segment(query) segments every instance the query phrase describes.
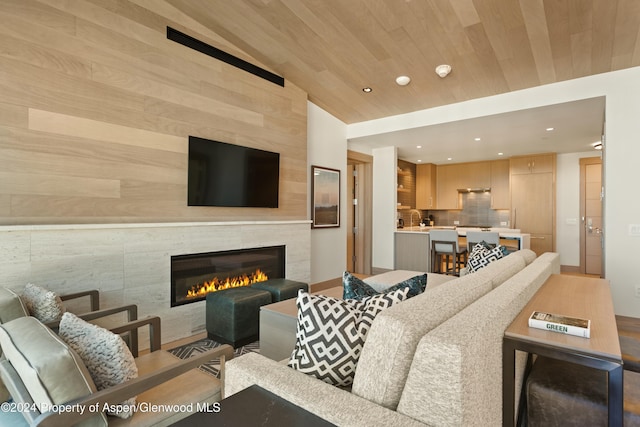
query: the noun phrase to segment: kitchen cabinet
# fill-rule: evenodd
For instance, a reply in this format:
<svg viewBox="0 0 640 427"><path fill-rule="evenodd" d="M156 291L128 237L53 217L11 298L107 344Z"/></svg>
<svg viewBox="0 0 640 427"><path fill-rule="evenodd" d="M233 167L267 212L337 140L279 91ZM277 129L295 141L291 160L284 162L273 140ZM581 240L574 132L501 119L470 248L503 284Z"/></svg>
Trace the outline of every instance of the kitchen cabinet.
<svg viewBox="0 0 640 427"><path fill-rule="evenodd" d="M510 163L509 159L503 160L490 161L491 179L491 209L510 209L511 204L510 199L510 187L509 183Z"/></svg>
<svg viewBox="0 0 640 427"><path fill-rule="evenodd" d="M489 161L484 161L482 162L473 162L457 164L459 176L458 184L460 189L469 188L487 188L491 186L491 165Z"/></svg>
<svg viewBox="0 0 640 427"><path fill-rule="evenodd" d="M555 155L546 155L542 156L532 156L528 162L522 162L523 158L511 159L511 224L513 228L519 228L522 233L529 233L531 237L531 248L538 255L548 251L554 251L555 245ZM528 173L523 172L526 163L530 163L526 168ZM540 157L544 161L538 161ZM540 172L544 170L548 172Z"/></svg>
<svg viewBox="0 0 640 427"><path fill-rule="evenodd" d="M397 203L398 201L397 209L411 209L413 204L413 198L412 191L413 193L414 182L411 170L407 168L401 168L399 164L397 172Z"/></svg>
<svg viewBox="0 0 640 427"><path fill-rule="evenodd" d="M416 209L421 210L436 209L436 193L437 195L436 182L437 178L436 171L436 165L432 164L420 164L416 166Z"/></svg>
<svg viewBox="0 0 640 427"><path fill-rule="evenodd" d="M538 173L553 173L555 169L555 154L546 154L544 155L513 157L510 160L510 170L511 175Z"/></svg>
<svg viewBox="0 0 640 427"><path fill-rule="evenodd" d="M451 165L442 165L437 167L436 179L437 185L437 197L436 208L444 210L453 210L460 209L459 202L459 194L457 190L460 186L460 177L462 169L458 164L453 164Z"/></svg>
<svg viewBox="0 0 640 427"><path fill-rule="evenodd" d="M437 169L437 198L436 209L460 209L460 197L457 189L476 188L486 188L491 187L491 164L488 160L483 162L472 162L438 166Z"/></svg>

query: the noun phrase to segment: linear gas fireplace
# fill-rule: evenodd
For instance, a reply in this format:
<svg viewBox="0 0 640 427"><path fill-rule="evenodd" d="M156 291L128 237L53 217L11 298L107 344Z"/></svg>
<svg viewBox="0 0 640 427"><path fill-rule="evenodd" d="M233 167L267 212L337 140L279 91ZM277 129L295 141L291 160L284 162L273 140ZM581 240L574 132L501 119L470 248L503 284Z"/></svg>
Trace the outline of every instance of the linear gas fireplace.
<svg viewBox="0 0 640 427"><path fill-rule="evenodd" d="M199 301L205 299L208 293L239 286L249 286L254 283L277 278L284 278L285 270L285 246L266 247L171 256L171 307Z"/></svg>

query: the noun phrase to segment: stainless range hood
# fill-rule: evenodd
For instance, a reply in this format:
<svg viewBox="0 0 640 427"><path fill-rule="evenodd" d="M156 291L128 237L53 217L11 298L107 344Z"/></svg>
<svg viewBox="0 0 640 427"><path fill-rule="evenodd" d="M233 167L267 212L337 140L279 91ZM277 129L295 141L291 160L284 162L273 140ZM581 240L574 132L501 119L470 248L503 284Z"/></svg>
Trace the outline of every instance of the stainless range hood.
<svg viewBox="0 0 640 427"><path fill-rule="evenodd" d="M457 189L458 193L483 193L490 192L491 188L481 188L478 187L474 188L467 188Z"/></svg>

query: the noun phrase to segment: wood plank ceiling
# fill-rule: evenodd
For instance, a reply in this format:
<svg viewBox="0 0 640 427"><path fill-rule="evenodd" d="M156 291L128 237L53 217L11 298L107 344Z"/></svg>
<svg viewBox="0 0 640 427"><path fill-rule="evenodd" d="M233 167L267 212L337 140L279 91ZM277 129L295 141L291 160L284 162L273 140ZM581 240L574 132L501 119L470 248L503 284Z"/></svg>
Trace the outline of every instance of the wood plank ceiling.
<svg viewBox="0 0 640 427"><path fill-rule="evenodd" d="M164 0L169 4L220 35L276 73L305 90L310 100L346 123L359 122L536 86L640 65L640 1L636 0L232 0ZM450 64L454 71L442 80L433 70L440 64ZM395 78L407 74L412 80L408 86L397 86ZM363 86L374 90L367 94L362 91Z"/></svg>

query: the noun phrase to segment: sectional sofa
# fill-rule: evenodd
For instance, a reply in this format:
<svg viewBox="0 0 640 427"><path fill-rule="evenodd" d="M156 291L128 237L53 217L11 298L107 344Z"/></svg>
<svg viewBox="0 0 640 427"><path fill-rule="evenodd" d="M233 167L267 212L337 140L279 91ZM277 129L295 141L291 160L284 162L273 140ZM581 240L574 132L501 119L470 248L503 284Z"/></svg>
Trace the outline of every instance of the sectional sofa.
<svg viewBox="0 0 640 427"><path fill-rule="evenodd" d="M225 383L226 396L233 394L251 385L256 384L333 423L343 426L367 426L382 425L422 426L496 426L502 424L502 338L505 329L549 276L560 272L559 254L546 253L537 258L531 250L521 250L492 263L479 271L426 290L421 294L383 311L376 318L367 337L358 365L351 390L338 388L296 371L285 365L254 353L238 357L227 364ZM526 355L521 353L518 357L519 373L516 383L519 390Z"/></svg>

